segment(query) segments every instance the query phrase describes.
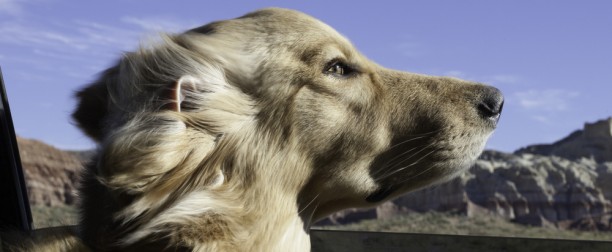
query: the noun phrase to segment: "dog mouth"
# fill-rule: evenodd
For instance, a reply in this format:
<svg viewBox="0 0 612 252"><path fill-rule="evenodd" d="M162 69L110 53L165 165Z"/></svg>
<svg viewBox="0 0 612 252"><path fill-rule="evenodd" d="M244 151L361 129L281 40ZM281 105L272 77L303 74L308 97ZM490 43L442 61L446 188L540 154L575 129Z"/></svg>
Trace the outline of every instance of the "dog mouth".
<svg viewBox="0 0 612 252"><path fill-rule="evenodd" d="M439 183L450 180L471 167L474 163L479 155L482 151L483 141L474 141L466 146L461 153L451 152L441 146L425 148L424 154L411 156L391 166L394 168L385 172L383 171L390 166L386 165L390 156L384 155L374 162L373 166L376 167L373 177L377 180L378 188L365 197L365 201L369 203L380 203L400 194L420 189L432 184ZM391 157L396 156L392 153ZM383 172L379 172L382 168Z"/></svg>
<svg viewBox="0 0 612 252"><path fill-rule="evenodd" d="M366 197L366 201L370 203L377 203L383 201L398 189L393 186L383 186L373 193Z"/></svg>

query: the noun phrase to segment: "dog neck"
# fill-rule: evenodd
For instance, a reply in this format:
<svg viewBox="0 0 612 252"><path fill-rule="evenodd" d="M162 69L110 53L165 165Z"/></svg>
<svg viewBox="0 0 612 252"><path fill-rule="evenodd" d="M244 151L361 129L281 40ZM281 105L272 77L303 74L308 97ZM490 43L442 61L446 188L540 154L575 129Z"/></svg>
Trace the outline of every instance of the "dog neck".
<svg viewBox="0 0 612 252"><path fill-rule="evenodd" d="M239 230L249 230L237 234L236 239L245 245L237 250L244 251L310 251L310 241L308 232L312 216L312 208L304 206L298 197L311 172L302 157L292 155L299 152L282 149L265 153L266 157L257 157L257 160L265 160L265 162L253 162L259 164L252 169L257 174L255 179L266 178L266 181L259 181L243 191L243 200L244 204L241 213L235 213L242 216L242 225L235 227ZM254 147L248 147L245 151L252 150ZM276 168L272 169L263 166L271 166Z"/></svg>
<svg viewBox="0 0 612 252"><path fill-rule="evenodd" d="M244 189L242 194L244 203L242 211L238 215L246 213L242 218L242 223L247 225L237 227L238 229L250 231L237 236L238 240L244 240L245 246L239 250L260 251L310 251L310 241L308 232L312 216L312 208L305 206L300 198L300 192L304 187L312 171L307 160L299 152L294 150L291 143L280 144L276 141L268 139L262 139L244 145L238 151L238 157L243 160L247 160L246 164L256 164L251 170L256 175L251 186ZM259 156L252 156L252 150L257 149L261 143L269 143L268 149L273 149L264 153L259 153ZM243 171L246 167L234 167Z"/></svg>
<svg viewBox="0 0 612 252"><path fill-rule="evenodd" d="M310 251L310 241L308 231L309 223L305 223L301 217L295 204L296 200L291 198L276 194L269 194L261 198L269 199L265 201L252 202L250 207L245 205L246 214L240 217L241 223L235 226L231 233L233 233L233 240L229 243L238 245L239 246L228 248L228 251ZM262 196L267 193L260 191ZM203 244L204 248L209 245Z"/></svg>
<svg viewBox="0 0 612 252"><path fill-rule="evenodd" d="M176 217L193 216L193 220L172 231L173 236L177 236L177 242L193 241L190 246L196 251L211 249L223 251L310 251L309 228L314 209L298 198L311 173L306 161L287 145L272 151L254 156L252 150L267 140L263 140L246 143L234 151L233 174L228 174L228 180L207 191L196 191L180 200L174 208L181 209L182 205L186 209L207 209L198 214L191 214L191 210L176 214ZM277 147L281 145L271 144Z"/></svg>

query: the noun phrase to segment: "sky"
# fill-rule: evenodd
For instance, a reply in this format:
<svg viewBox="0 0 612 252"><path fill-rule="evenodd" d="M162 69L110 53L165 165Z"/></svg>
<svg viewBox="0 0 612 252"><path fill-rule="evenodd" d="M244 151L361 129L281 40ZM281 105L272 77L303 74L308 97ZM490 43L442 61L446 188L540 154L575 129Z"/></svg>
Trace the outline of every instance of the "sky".
<svg viewBox="0 0 612 252"><path fill-rule="evenodd" d="M399 70L433 75L450 76L490 84L503 91L506 101L498 128L487 144L487 148L510 152L529 144L553 142L582 127L584 123L612 117L612 1L474 1L433 0L427 1L232 1L165 1L115 0L93 1L31 0L0 0L0 60L17 134L22 137L37 139L62 149L77 150L94 148L94 144L73 125L69 116L75 105L74 92L95 79L98 73L110 66L125 52L136 49L141 42L161 32L179 32L217 20L234 18L256 9L274 6L299 10L326 22L351 40L364 55L383 66Z"/></svg>

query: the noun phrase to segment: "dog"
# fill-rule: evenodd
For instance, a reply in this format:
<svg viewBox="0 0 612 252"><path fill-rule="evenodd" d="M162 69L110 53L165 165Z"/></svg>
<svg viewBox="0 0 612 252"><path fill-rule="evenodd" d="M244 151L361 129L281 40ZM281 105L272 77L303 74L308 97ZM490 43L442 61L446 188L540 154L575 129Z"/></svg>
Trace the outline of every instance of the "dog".
<svg viewBox="0 0 612 252"><path fill-rule="evenodd" d="M76 230L69 235L75 242L66 245L98 251L310 251L309 227L317 220L342 209L357 207L372 207L405 193L450 179L470 167L482 151L486 141L496 127L503 105L503 96L497 88L453 78L428 76L386 69L368 60L353 47L349 41L329 26L310 16L293 10L271 8L256 11L235 19L215 22L176 35L162 35L160 41L123 56L118 63L102 73L99 79L77 93L78 105L72 116L80 128L99 144L97 154L85 170L79 191L81 219Z"/></svg>

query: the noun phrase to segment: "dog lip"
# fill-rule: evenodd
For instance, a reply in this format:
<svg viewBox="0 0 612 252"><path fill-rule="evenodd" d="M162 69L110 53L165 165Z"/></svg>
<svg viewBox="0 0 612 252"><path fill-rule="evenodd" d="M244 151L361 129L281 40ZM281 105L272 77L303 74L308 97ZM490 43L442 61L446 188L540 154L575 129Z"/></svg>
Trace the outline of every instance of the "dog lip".
<svg viewBox="0 0 612 252"><path fill-rule="evenodd" d="M366 197L366 201L371 203L375 203L380 202L384 200L395 191L395 188L394 188L390 186L382 186L382 187L373 193Z"/></svg>

